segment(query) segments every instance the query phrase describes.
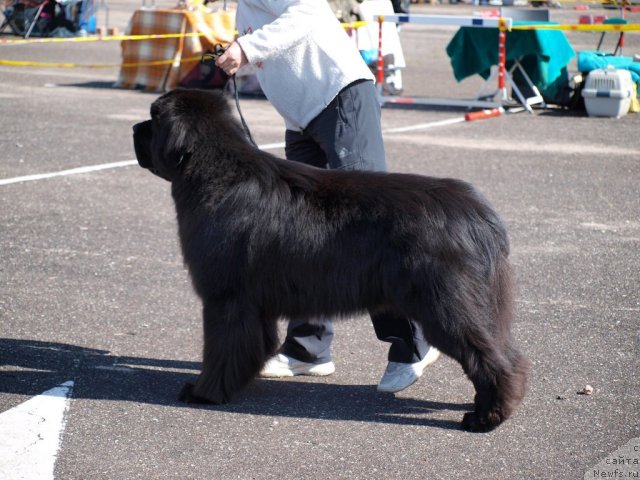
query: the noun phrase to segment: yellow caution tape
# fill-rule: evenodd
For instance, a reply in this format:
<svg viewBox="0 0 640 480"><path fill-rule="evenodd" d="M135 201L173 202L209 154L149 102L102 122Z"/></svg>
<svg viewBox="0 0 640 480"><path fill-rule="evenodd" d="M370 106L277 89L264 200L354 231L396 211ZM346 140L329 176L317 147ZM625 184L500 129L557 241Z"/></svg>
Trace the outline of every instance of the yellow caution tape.
<svg viewBox="0 0 640 480"><path fill-rule="evenodd" d="M44 43L57 43L80 42L111 41L134 41L154 39L167 39L189 37L196 37L205 36L208 34L201 32L195 33L182 33L160 34L132 35L91 36L85 37L48 38L20 39L13 39L6 40L0 39L0 45L5 44L21 44Z"/></svg>
<svg viewBox="0 0 640 480"><path fill-rule="evenodd" d="M348 30L355 29L363 27L374 24L378 24L376 22L358 21L353 21L355 22L342 23L343 28Z"/></svg>
<svg viewBox="0 0 640 480"><path fill-rule="evenodd" d="M205 36L205 33L192 33L151 34L141 35L121 35L63 38L47 38L8 40L0 39L0 45L7 44L50 43L107 41L134 41L160 39L168 39ZM146 66L159 66L171 64L176 62L187 63L200 61L200 56L178 60L174 59L131 63L107 64L92 64L58 63L26 61L0 59L0 65L19 67L77 68L89 68L93 69L108 68L132 68ZM530 24L513 26L511 30L559 30L596 32L619 31L640 31L640 24ZM342 24L345 29L353 29L372 24L372 22L357 21Z"/></svg>
<svg viewBox="0 0 640 480"><path fill-rule="evenodd" d="M563 3L567 3L590 4L601 4L613 7L614 8L628 8L626 9L637 7L637 4L627 0L589 0L588 2L584 0L554 0L554 2ZM546 0L533 0L533 2L546 3Z"/></svg>
<svg viewBox="0 0 640 480"><path fill-rule="evenodd" d="M619 31L640 31L640 24L532 24L530 25L513 25L511 30L556 30L579 31L596 32Z"/></svg>
<svg viewBox="0 0 640 480"><path fill-rule="evenodd" d="M208 34L201 32L193 33L148 34L140 35L103 35L83 37L51 38L13 39L0 39L0 45L10 45L44 43L57 43L111 41L135 41L161 39L167 39L186 38L206 36ZM607 31L640 31L640 24L566 24L559 25L541 24L533 24L531 25L524 25L512 26L512 30L534 30L539 29L600 32ZM357 21L342 24L343 28L351 30L373 24L374 22Z"/></svg>
<svg viewBox="0 0 640 480"><path fill-rule="evenodd" d="M82 37L46 38L16 39L0 39L0 45L6 44L8 45L45 43L65 43L107 41L135 41L159 39L169 39L180 38L199 37L208 35L207 33L201 32L193 33L148 34L132 35L102 35ZM356 29L373 23L371 22L357 21L342 24L344 29Z"/></svg>
<svg viewBox="0 0 640 480"><path fill-rule="evenodd" d="M612 9L620 9L625 8L628 10L632 10L638 7L638 4L630 0L587 0L552 0L557 3L568 4L578 4L586 6L585 11L588 10L588 4L601 4L605 6L605 9L608 5ZM547 0L532 0L532 3L543 3L547 4Z"/></svg>
<svg viewBox="0 0 640 480"><path fill-rule="evenodd" d="M21 61L0 59L0 65L20 67L36 67L59 68L90 68L94 69L107 68L131 68L149 66L159 66L172 64L176 62L181 63L192 63L201 61L201 57L192 57L177 60L173 59L165 60L130 63L106 64L87 64L65 63L36 62L32 61Z"/></svg>

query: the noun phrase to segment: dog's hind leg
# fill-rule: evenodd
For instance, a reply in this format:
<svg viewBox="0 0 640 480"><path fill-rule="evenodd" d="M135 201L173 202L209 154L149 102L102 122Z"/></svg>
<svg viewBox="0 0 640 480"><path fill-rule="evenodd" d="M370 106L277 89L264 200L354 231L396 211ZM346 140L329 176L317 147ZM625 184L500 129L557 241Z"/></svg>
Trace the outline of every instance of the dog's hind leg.
<svg viewBox="0 0 640 480"><path fill-rule="evenodd" d="M526 363L517 351L502 347L482 329L470 328L458 325L446 330L440 328L441 324L430 320L426 336L428 342L444 353L460 363L465 373L473 384L476 392L474 402L474 411L465 414L462 425L465 430L474 431L490 431L507 419L524 395L524 383L526 376Z"/></svg>
<svg viewBox="0 0 640 480"><path fill-rule="evenodd" d="M496 345L493 339L481 338L476 337L470 345L467 351L463 352L460 361L467 375L474 385L476 392L474 404L474 411L465 413L462 424L464 429L471 431L489 431L494 429L510 416L515 408L521 401L524 396L525 390L527 367L527 362L512 345L510 340L506 345Z"/></svg>
<svg viewBox="0 0 640 480"><path fill-rule="evenodd" d="M277 328L276 319L269 319L262 317L257 309L249 307L239 301L223 302L206 302L203 310L204 332L204 343L202 369L195 384L186 384L180 395L180 400L195 403L227 403L233 395L247 385L258 373L268 358L275 351L277 344Z"/></svg>
<svg viewBox="0 0 640 480"><path fill-rule="evenodd" d="M507 273L507 277L484 289L476 284L472 293L464 287L470 282L456 285L455 278L450 278L440 295L440 301L430 304L429 312L425 317L424 330L428 342L460 363L476 390L474 411L465 414L462 427L471 431L490 431L507 419L524 397L528 364L527 360L520 354L514 344L509 331L512 318L512 308Z"/></svg>
<svg viewBox="0 0 640 480"><path fill-rule="evenodd" d="M501 257L498 261L492 277L493 281L486 282L484 291L481 287L476 290L483 301L475 303L466 302L468 318L466 332L466 342L470 347L468 351L463 353L461 363L476 389L475 410L466 414L463 420L463 428L473 431L488 431L493 429L509 417L524 398L529 367L529 361L517 350L510 331L514 312L512 290L512 271L505 257Z"/></svg>

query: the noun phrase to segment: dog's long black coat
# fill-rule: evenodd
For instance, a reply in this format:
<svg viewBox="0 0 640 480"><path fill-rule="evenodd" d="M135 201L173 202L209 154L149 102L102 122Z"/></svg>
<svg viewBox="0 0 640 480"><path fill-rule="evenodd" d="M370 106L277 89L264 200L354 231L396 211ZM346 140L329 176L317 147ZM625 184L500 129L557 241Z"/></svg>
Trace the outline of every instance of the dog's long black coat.
<svg viewBox="0 0 640 480"><path fill-rule="evenodd" d="M276 349L278 317L341 316L358 312L418 320L429 343L458 361L476 388L475 409L464 416L463 427L472 430L491 430L507 418L524 397L528 362L516 349L509 330L512 318L512 285L507 234L503 223L485 199L467 182L414 175L321 170L276 158L249 145L226 100L219 93L177 89L159 98L151 107L152 119L134 126L134 143L139 164L171 182L183 254L195 289L203 301L204 347L202 370L195 384L186 386L180 397L187 401L227 402L232 395L253 379Z"/></svg>

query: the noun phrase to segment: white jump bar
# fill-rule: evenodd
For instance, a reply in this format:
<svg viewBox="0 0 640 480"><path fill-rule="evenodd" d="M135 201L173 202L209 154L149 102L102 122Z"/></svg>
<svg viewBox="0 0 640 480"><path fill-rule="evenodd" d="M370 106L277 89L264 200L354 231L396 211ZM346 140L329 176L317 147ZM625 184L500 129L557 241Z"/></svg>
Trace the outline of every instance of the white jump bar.
<svg viewBox="0 0 640 480"><path fill-rule="evenodd" d="M398 23L413 23L418 24L443 25L481 27L498 28L500 20L499 18L489 18L470 16L427 15L404 15L390 14L388 15L377 15L373 18L378 21L381 16L384 21L388 21ZM512 25L512 18L504 18L506 28L510 29Z"/></svg>
<svg viewBox="0 0 640 480"><path fill-rule="evenodd" d="M502 107L501 102L475 99L454 99L444 98L422 97L408 97L386 96L382 96L381 99L384 104L407 105L411 106L416 105L426 105L445 106L456 107L479 108L489 109Z"/></svg>

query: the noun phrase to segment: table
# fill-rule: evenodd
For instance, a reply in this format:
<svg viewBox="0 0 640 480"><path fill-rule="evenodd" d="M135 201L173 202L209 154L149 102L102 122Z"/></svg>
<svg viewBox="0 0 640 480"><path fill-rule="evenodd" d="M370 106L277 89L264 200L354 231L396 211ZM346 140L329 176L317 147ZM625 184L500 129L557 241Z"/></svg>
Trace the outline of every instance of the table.
<svg viewBox="0 0 640 480"><path fill-rule="evenodd" d="M183 34L198 33L202 36L159 39L131 40L123 40L121 44L122 54L122 64L116 86L123 88L142 88L146 91L162 92L176 87L183 78L187 76L197 63L203 52L212 49L216 43L227 44L233 41L235 28L235 11L226 11L208 12L204 10L166 9L144 7L134 12L126 31L126 35L150 35L179 33ZM150 66L151 62L166 62Z"/></svg>
<svg viewBox="0 0 640 480"><path fill-rule="evenodd" d="M533 83L545 98L556 99L567 80L566 66L576 54L561 30L512 30L506 34L506 57L508 70L517 61L525 70ZM490 77L491 67L498 64L498 40L499 32L497 28L485 28L461 27L445 49L449 55L455 78L459 81L474 74L479 74L486 79ZM513 26L533 23L535 22L514 22Z"/></svg>

